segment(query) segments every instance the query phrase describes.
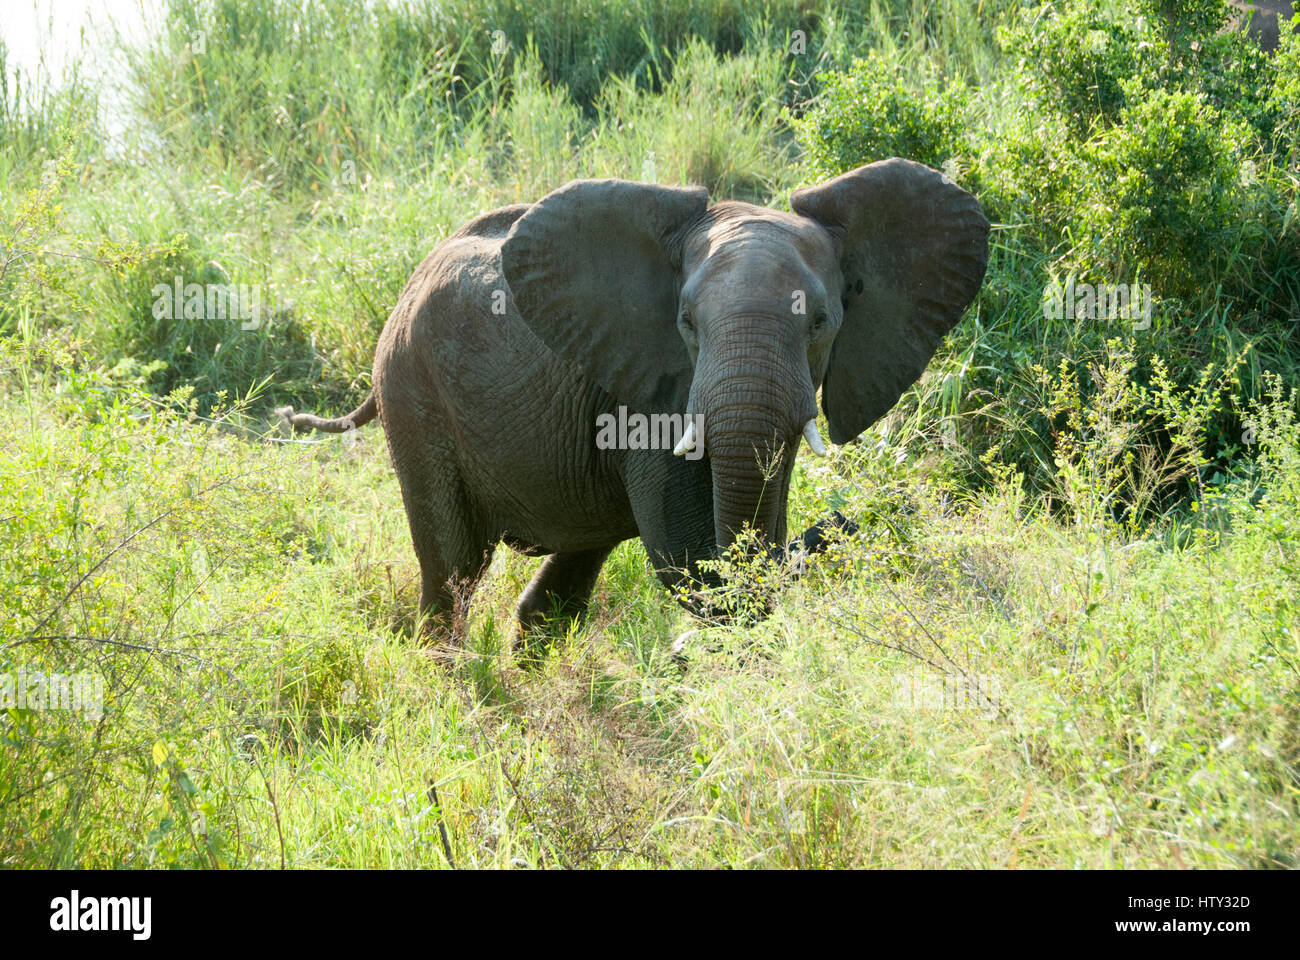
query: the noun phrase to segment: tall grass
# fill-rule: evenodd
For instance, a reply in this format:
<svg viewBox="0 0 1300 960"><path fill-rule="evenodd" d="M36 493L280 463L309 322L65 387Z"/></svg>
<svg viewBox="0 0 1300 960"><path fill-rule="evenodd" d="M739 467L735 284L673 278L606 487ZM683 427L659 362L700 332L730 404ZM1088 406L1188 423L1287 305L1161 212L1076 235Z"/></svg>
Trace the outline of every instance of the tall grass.
<svg viewBox="0 0 1300 960"><path fill-rule="evenodd" d="M103 682L103 714L15 707L0 713L0 861L9 866L115 867L942 866L993 867L1294 867L1300 712L1295 646L1300 547L1296 418L1283 391L1251 414L1262 454L1253 461L1265 498L1246 488L1207 500L1185 526L1137 538L1110 524L1102 498L1072 470L1107 450L1112 438L1078 431L1079 455L1059 472L1080 520L1062 525L1009 474L981 495L954 500L941 475L865 445L796 468L794 520L820 516L831 503L862 519L864 532L780 590L772 617L757 626L707 629L684 672L669 652L670 638L691 624L659 587L635 541L616 550L596 591L591 620L531 669L520 669L503 644L511 606L535 562L502 554L470 611L470 640L451 668L438 667L410 639L418 576L379 434L312 444L260 444L166 415L146 393L28 364L41 342L6 343L0 386L0 485L8 550L0 558L1 674L86 674ZM1118 393L1100 393L1087 410L1122 433L1143 405Z"/></svg>
<svg viewBox="0 0 1300 960"><path fill-rule="evenodd" d="M363 171L400 170L407 176L449 148L452 139L498 114L525 60L533 76L593 119L612 79L628 91L660 93L670 84L682 51L696 44L726 58L741 53L784 61L784 82L763 92L788 104L810 93L816 71L841 66L868 49L883 48L902 59L937 60L948 71L975 73L989 65L994 27L1011 2L971 5L947 0L915 4L892 0L855 0L835 4L802 0L710 0L706 3L593 0L559 0L523 5L505 0L321 5L285 0L255 5L236 0L171 0L147 47L132 52L131 65L139 109L178 158L224 169L233 164L281 186L328 183L349 160Z"/></svg>
<svg viewBox="0 0 1300 960"><path fill-rule="evenodd" d="M61 77L54 77L42 62L33 72L20 71L10 62L7 48L0 38L0 180L7 182L28 174L59 154L64 136L74 132L91 144L103 139L103 130L98 91L85 79L80 61L73 59Z"/></svg>

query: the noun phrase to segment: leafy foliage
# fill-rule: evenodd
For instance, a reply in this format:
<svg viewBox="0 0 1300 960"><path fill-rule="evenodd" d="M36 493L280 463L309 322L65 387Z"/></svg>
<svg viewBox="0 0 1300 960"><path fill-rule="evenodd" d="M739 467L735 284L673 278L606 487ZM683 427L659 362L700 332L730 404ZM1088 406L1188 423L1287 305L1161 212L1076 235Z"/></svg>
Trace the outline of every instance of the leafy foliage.
<svg viewBox="0 0 1300 960"><path fill-rule="evenodd" d="M1252 209L1242 171L1250 150L1250 133L1241 122L1225 117L1194 93L1138 92L1131 86L1133 105L1121 109L1116 123L1086 144L1068 226L1075 246L1066 262L1085 276L1140 277L1165 296L1193 300L1216 283L1239 289L1253 278L1234 275L1234 268L1250 272L1249 262L1239 265L1240 248L1256 249L1264 234Z"/></svg>
<svg viewBox="0 0 1300 960"><path fill-rule="evenodd" d="M937 168L968 152L964 131L965 90L959 85L940 86L932 80L917 90L910 87L901 64L891 63L874 53L842 73L825 73L818 78L825 88L819 103L805 116L792 122L807 148L810 173L814 178L829 177L864 164L900 155Z"/></svg>

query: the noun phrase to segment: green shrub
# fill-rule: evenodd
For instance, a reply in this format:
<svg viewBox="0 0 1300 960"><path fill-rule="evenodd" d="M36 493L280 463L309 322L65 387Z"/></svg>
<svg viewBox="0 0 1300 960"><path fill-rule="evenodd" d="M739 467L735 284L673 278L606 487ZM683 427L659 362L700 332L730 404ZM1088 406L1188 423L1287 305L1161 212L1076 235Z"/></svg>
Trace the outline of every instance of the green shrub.
<svg viewBox="0 0 1300 960"><path fill-rule="evenodd" d="M856 61L846 73L824 73L818 78L825 88L817 105L803 118L793 119L793 125L808 155L810 174L815 178L832 176L873 161L899 156L937 168L970 150L964 128L964 112L969 98L961 85L928 79L918 87L909 84L901 66L873 53L867 59Z"/></svg>
<svg viewBox="0 0 1300 960"><path fill-rule="evenodd" d="M1172 66L1181 57L1196 53L1199 46L1225 24L1229 11L1226 0L1138 0L1138 7L1150 20L1161 39L1168 62Z"/></svg>
<svg viewBox="0 0 1300 960"><path fill-rule="evenodd" d="M1128 102L1122 82L1141 73L1153 58L1148 45L1142 47L1138 27L1131 21L1119 21L1094 5L1087 3L1067 6L1061 12L1043 15L1027 10L1015 27L1002 30L999 39L1005 51L1015 57L1019 79L1040 103L1066 117L1076 134L1086 134L1096 123L1113 123Z"/></svg>
<svg viewBox="0 0 1300 960"><path fill-rule="evenodd" d="M1177 8L1187 4L1177 0L1164 12L1174 17L1173 32L1154 8L1165 8L1159 3L1147 3L1149 17L1118 16L1114 10L1091 2L1073 2L1056 11L1025 11L1016 26L1000 30L999 39L1004 50L1015 58L1019 81L1042 105L1067 117L1075 133L1086 136L1093 127L1114 124L1126 107L1133 105L1124 84L1140 79L1149 87L1201 93L1220 112L1246 122L1265 140L1271 135L1276 113L1268 102L1273 73L1271 62L1253 38L1237 30L1217 34L1204 24L1224 19L1213 12L1214 0L1180 19ZM1167 57L1171 35L1178 56Z"/></svg>
<svg viewBox="0 0 1300 960"><path fill-rule="evenodd" d="M971 175L972 186L991 221L1016 225L1018 238L1043 251L1053 251L1061 241L1062 226L1070 217L1081 158L1077 138L1063 115L1052 111L1026 111L1007 124L997 136L990 136L981 143Z"/></svg>
<svg viewBox="0 0 1300 960"><path fill-rule="evenodd" d="M1297 149L1300 145L1300 37L1291 31L1281 31L1279 45L1273 59L1274 76L1269 93L1268 105L1276 119L1274 134L1274 143L1279 160L1288 167L1295 168L1297 160Z"/></svg>
<svg viewBox="0 0 1300 960"><path fill-rule="evenodd" d="M1243 124L1223 116L1198 94L1152 91L1143 96L1130 84L1129 94L1134 103L1121 111L1115 125L1084 145L1084 162L1069 226L1074 245L1068 261L1082 272L1109 277L1141 277L1152 284L1159 296L1193 299L1220 283L1230 287L1241 282L1245 252L1258 246L1262 233L1242 180L1242 165L1250 155L1251 136Z"/></svg>
<svg viewBox="0 0 1300 960"><path fill-rule="evenodd" d="M1244 33L1232 31L1205 37L1201 42L1194 58L1182 61L1165 82L1184 89L1201 91L1207 102L1223 114L1248 124L1265 146L1271 143L1280 112L1271 92L1277 80L1279 60L1264 53L1255 39Z"/></svg>
<svg viewBox="0 0 1300 960"><path fill-rule="evenodd" d="M1228 296L1243 312L1288 317L1295 312L1298 272L1291 239L1293 182L1271 166L1269 145L1293 141L1288 125L1295 97L1285 81L1289 60L1278 57L1278 85L1273 89L1274 66L1250 38L1236 33L1194 38L1181 20L1172 34L1163 20L1121 20L1100 5L1077 4L1033 19L1028 15L999 38L1017 58L1018 83L1042 109L1022 111L983 142L972 181L993 217L1012 223L1062 267L1112 277L1141 272L1161 296L1183 299L1188 310L1204 310L1220 296ZM1160 55L1172 37L1187 48L1170 60ZM1211 15L1195 4L1188 23Z"/></svg>

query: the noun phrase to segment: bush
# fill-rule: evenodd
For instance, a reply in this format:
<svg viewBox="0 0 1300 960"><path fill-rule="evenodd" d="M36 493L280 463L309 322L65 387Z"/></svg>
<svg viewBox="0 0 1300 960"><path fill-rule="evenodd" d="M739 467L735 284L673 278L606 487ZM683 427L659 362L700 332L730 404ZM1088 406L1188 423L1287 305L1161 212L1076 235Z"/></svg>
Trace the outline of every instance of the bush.
<svg viewBox="0 0 1300 960"><path fill-rule="evenodd" d="M1114 126L1084 146L1084 162L1069 229L1075 245L1067 259L1082 272L1113 278L1141 276L1154 287L1158 296L1194 299L1219 283L1240 288L1244 254L1258 246L1262 235L1242 180L1242 165L1249 155L1251 137L1244 125L1225 117L1196 94L1155 91L1142 96L1130 85L1131 106L1123 108Z"/></svg>
<svg viewBox="0 0 1300 960"><path fill-rule="evenodd" d="M1276 111L1268 104L1273 68L1255 39L1236 31L1215 34L1212 27L1199 28L1195 25L1224 19L1213 12L1217 0L1179 20L1176 9L1183 0L1171 4L1147 3L1149 17L1116 19L1114 13L1091 3L1072 4L1049 16L1027 11L1017 25L999 32L1002 49L1016 57L1019 82L1044 106L1066 117L1077 135L1087 135L1094 127L1112 125L1132 102L1124 85L1139 79L1148 87L1202 93L1217 110L1247 122L1265 141L1271 135ZM1176 56L1168 56L1172 36ZM1173 17L1173 27L1168 26L1165 15Z"/></svg>
<svg viewBox="0 0 1300 960"><path fill-rule="evenodd" d="M1280 112L1271 95L1277 73L1276 64L1280 64L1262 51L1256 40L1241 32L1228 32L1206 38L1200 44L1195 59L1183 62L1173 74L1173 85L1187 90L1198 90L1206 96L1207 102L1225 115L1233 117L1249 125L1265 147L1271 143Z"/></svg>
<svg viewBox="0 0 1300 960"><path fill-rule="evenodd" d="M1210 35L1208 25L1221 22L1218 2L1162 2L1145 4L1145 18L1123 20L1094 4L1073 4L1056 13L1025 14L1018 25L999 34L1004 48L1017 55L1018 84L1044 109L1025 112L983 146L973 180L994 217L1024 225L1024 235L1060 266L1117 279L1140 272L1161 296L1182 299L1191 311L1207 310L1222 294L1244 313L1287 318L1295 313L1298 274L1290 231L1295 184L1272 168L1272 146L1290 150L1297 89L1286 82L1295 54L1279 56L1276 68L1250 37L1236 33Z"/></svg>
<svg viewBox="0 0 1300 960"><path fill-rule="evenodd" d="M1113 123L1128 101L1121 82L1140 74L1153 58L1149 45L1141 46L1138 28L1132 22L1116 20L1090 4L1068 7L1063 12L1044 17L1028 12L1015 28L1002 30L999 39L1005 51L1017 59L1017 70L1022 83L1040 103L1067 118L1076 133L1085 134L1097 123Z"/></svg>
<svg viewBox="0 0 1300 960"><path fill-rule="evenodd" d="M1139 0L1139 8L1150 20L1162 39L1165 54L1171 66L1180 58L1196 51L1205 38L1210 37L1225 24L1229 12L1226 0Z"/></svg>
<svg viewBox="0 0 1300 960"><path fill-rule="evenodd" d="M1279 160L1290 168L1295 168L1297 149L1300 145L1300 36L1288 30L1281 32L1279 46L1273 59L1274 77L1269 94L1268 105L1275 118L1274 145Z"/></svg>
<svg viewBox="0 0 1300 960"><path fill-rule="evenodd" d="M908 84L901 67L873 52L867 59L856 61L846 73L823 73L818 78L825 88L817 105L805 116L791 121L808 155L809 173L814 179L832 176L874 161L899 156L939 168L951 159L970 152L963 124L968 98L965 88L928 79L918 87Z"/></svg>

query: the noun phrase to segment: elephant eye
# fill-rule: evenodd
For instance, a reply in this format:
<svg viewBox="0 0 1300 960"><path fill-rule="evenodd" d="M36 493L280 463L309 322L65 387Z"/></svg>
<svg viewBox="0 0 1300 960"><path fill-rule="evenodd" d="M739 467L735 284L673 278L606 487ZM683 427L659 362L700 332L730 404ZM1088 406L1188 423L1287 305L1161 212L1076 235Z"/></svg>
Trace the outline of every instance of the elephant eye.
<svg viewBox="0 0 1300 960"><path fill-rule="evenodd" d="M695 328L693 318L689 310L683 307L679 316L679 321L687 330L694 331Z"/></svg>
<svg viewBox="0 0 1300 960"><path fill-rule="evenodd" d="M821 307L815 312L809 328L810 334L816 334L827 326L829 319L829 313L825 307Z"/></svg>

